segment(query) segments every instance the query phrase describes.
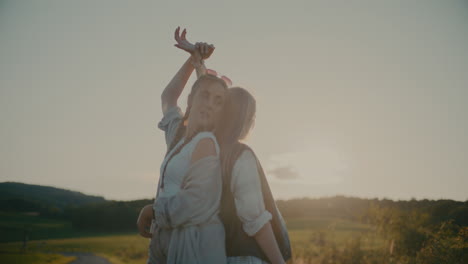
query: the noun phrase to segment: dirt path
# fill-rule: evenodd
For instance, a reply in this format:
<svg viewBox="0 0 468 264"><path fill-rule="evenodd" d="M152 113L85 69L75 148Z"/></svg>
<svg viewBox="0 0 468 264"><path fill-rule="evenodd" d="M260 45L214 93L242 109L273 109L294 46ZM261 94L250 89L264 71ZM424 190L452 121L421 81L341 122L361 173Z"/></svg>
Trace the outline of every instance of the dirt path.
<svg viewBox="0 0 468 264"><path fill-rule="evenodd" d="M76 256L77 258L76 260L70 263L71 264L112 264L106 259L102 257L94 255L95 254L90 253L70 252L64 252L60 254L62 254L66 256Z"/></svg>

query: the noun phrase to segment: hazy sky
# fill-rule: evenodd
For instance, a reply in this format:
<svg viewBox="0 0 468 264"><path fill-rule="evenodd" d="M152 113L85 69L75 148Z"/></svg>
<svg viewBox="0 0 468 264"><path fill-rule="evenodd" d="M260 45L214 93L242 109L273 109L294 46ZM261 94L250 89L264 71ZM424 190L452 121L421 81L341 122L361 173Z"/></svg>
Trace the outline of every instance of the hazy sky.
<svg viewBox="0 0 468 264"><path fill-rule="evenodd" d="M156 127L161 115L160 93L188 56L174 47L173 32L177 26L187 27L189 40L213 43L217 49L206 65L230 77L234 83L250 90L258 100L256 125L248 142L255 149L267 173L275 198L318 197L340 194L353 196L401 199L444 198L468 200L468 1L228 1L193 1L186 3L178 1L0 1L0 181L15 181L60 187L120 200L154 197L165 148L163 133ZM183 93L180 104L184 110L187 93Z"/></svg>

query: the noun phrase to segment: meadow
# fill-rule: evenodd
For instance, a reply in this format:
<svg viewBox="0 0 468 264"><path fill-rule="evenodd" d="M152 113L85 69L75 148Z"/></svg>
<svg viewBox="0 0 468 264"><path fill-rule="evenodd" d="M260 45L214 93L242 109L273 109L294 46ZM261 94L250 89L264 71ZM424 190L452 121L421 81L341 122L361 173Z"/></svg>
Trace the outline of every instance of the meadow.
<svg viewBox="0 0 468 264"><path fill-rule="evenodd" d="M67 257L61 257L60 252L91 252L106 258L114 264L129 264L146 263L149 240L135 234L104 235L63 239L34 240L29 241L26 253L21 253L23 242L0 243L0 263L26 263L39 264L43 263L56 264L68 263L74 259ZM383 240L375 234L371 226L336 218L327 218L316 217L312 218L302 218L287 220L293 250L294 258L290 263L311 263L321 259L325 247L334 247L338 252L343 251L349 245L358 238L362 238L362 250L374 250L380 248L383 244Z"/></svg>
<svg viewBox="0 0 468 264"><path fill-rule="evenodd" d="M420 200L400 201L367 199L337 196L327 198L278 201L278 207L282 213L288 227L293 251L293 258L289 263L308 264L463 264L468 263L468 202L459 202L448 200ZM0 210L0 264L44 264L69 264L75 257L61 255L69 252L92 253L106 258L114 264L127 264L146 263L149 239L140 237L137 233L135 223L140 208L151 201L110 201L65 209L60 213L52 207L41 206L34 211L15 206L15 211ZM9 201L3 204L11 207Z"/></svg>
<svg viewBox="0 0 468 264"><path fill-rule="evenodd" d="M0 231L2 235L0 237L0 242L18 241L22 241L26 232L28 235L30 240L36 240L46 238L62 238L92 235L90 232L84 233L78 231L72 227L72 222L65 220L61 220L39 217L33 214L24 214L13 212L0 212Z"/></svg>

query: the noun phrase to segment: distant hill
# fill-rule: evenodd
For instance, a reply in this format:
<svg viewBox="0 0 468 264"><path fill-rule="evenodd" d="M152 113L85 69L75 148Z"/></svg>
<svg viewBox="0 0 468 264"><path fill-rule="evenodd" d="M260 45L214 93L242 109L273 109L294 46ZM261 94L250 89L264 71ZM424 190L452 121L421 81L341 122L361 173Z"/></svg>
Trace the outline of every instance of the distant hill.
<svg viewBox="0 0 468 264"><path fill-rule="evenodd" d="M0 183L0 242L21 241L26 231L30 232L30 239L41 239L59 237L69 237L88 232L137 232L135 223L142 207L155 201L149 199L129 201L119 201L107 200L99 196L91 196L78 192L47 186L43 186L12 182ZM405 221L413 221L405 218L414 215L424 216L426 226L436 226L444 222L450 221L459 226L468 227L468 201L463 202L448 200L422 200L396 201L385 199L370 199L341 196L332 197L277 200L277 205L285 220L290 224L290 228L300 228L315 225L313 219L339 219L352 222L368 224L377 219L387 219L387 213L392 217L400 216Z"/></svg>
<svg viewBox="0 0 468 264"><path fill-rule="evenodd" d="M66 207L71 206L80 206L88 204L106 202L104 198L100 196L96 196L86 195L80 192L68 190L47 186L34 185L15 182L4 182L0 184L0 211L30 211L46 207L51 208L55 208L58 210L62 210Z"/></svg>
<svg viewBox="0 0 468 264"><path fill-rule="evenodd" d="M152 200L119 201L107 200L102 197L87 195L79 192L47 186L34 185L14 182L2 182L0 186L0 242L22 241L27 233L30 240L58 238L72 237L113 232L137 232L135 223L142 207L153 202Z"/></svg>

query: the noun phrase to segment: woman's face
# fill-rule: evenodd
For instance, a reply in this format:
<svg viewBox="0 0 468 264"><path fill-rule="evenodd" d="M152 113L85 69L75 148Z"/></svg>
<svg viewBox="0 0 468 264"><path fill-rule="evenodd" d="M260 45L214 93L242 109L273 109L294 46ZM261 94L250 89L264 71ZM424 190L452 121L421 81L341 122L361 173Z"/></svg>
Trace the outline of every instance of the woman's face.
<svg viewBox="0 0 468 264"><path fill-rule="evenodd" d="M195 93L192 99L192 104L189 117L188 118L188 126L193 126L194 129L202 131L213 131L217 122L221 116L226 97L226 89L219 83L211 81L207 81L206 83L200 83L200 87L198 89Z"/></svg>

